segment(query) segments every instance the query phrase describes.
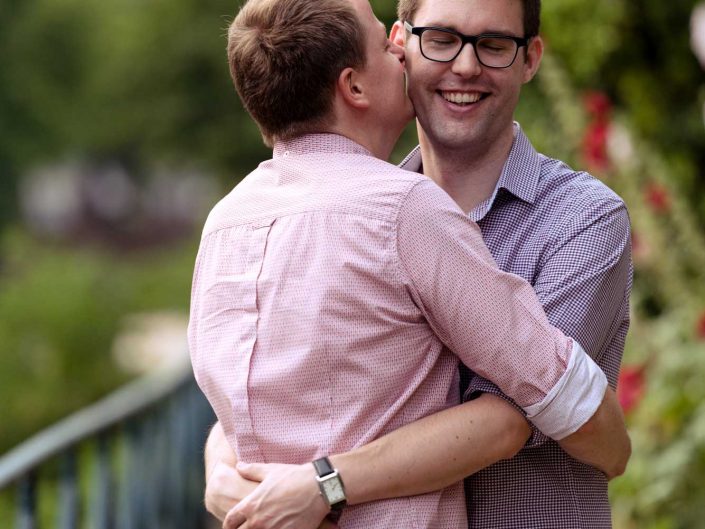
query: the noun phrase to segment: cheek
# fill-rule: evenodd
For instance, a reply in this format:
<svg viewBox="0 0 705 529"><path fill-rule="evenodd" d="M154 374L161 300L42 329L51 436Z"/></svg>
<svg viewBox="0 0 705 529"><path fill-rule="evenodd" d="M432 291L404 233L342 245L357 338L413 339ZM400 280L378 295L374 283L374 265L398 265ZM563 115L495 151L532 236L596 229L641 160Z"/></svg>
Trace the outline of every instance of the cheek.
<svg viewBox="0 0 705 529"><path fill-rule="evenodd" d="M429 74L429 70L423 62L422 60L415 56L407 56L405 65L410 86L421 84L427 81Z"/></svg>
<svg viewBox="0 0 705 529"><path fill-rule="evenodd" d="M428 96L429 92L433 92L433 78L426 74L429 72L414 70L407 70L407 78L408 94L413 99L415 97L420 99Z"/></svg>
<svg viewBox="0 0 705 529"><path fill-rule="evenodd" d="M513 101L518 100L521 89L523 85L523 79L519 78L514 80L508 85L507 92L509 98Z"/></svg>
<svg viewBox="0 0 705 529"><path fill-rule="evenodd" d="M435 92L439 85L452 82L454 75L450 70L451 63L443 63L433 62L423 58L423 61L417 62L411 65L407 65L407 70L409 77L409 83L411 88L418 89L418 91Z"/></svg>

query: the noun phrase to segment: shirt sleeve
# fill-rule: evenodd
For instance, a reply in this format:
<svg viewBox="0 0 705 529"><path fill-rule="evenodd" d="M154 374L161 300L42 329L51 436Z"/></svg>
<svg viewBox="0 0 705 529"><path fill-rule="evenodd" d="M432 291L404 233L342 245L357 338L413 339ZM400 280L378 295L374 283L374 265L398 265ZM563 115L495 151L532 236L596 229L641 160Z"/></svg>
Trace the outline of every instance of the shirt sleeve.
<svg viewBox="0 0 705 529"><path fill-rule="evenodd" d="M604 375L578 344L550 324L533 288L520 277L499 270L484 243L478 226L465 215L445 192L429 180L423 180L410 191L400 208L397 226L397 249L401 279L438 338L476 373L491 380L507 395L517 402L541 431L554 439L559 439L575 431L592 416L602 400L607 383Z"/></svg>
<svg viewBox="0 0 705 529"><path fill-rule="evenodd" d="M628 314L620 314L628 298L632 278L630 224L626 208L620 200L614 199L595 203L569 218L567 224L556 231L558 239L550 242L552 250L541 264L534 288L550 322L580 343L606 374L610 385L615 388L621 359L621 349L606 347L615 337ZM497 386L479 374L472 374L465 396L469 400L483 393L492 393L507 398ZM549 439L534 427L534 432L527 446L539 446Z"/></svg>

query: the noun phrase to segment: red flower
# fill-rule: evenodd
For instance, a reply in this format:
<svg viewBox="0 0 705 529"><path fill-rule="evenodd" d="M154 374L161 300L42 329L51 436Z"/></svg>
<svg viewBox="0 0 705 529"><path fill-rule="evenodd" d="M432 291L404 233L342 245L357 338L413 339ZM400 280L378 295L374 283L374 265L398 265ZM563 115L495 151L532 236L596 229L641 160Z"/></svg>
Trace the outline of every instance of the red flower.
<svg viewBox="0 0 705 529"><path fill-rule="evenodd" d="M626 415L633 410L639 403L643 396L645 388L645 370L643 365L641 366L624 366L620 372L617 390L617 397Z"/></svg>
<svg viewBox="0 0 705 529"><path fill-rule="evenodd" d="M582 151L583 158L585 162L592 171L599 172L609 169L610 162L608 154L607 145L609 126L608 122L594 122L588 125L583 138Z"/></svg>
<svg viewBox="0 0 705 529"><path fill-rule="evenodd" d="M584 97L584 107L587 112L592 115L599 118L608 118L612 105L608 96L602 92L596 91L594 92L587 92Z"/></svg>
<svg viewBox="0 0 705 529"><path fill-rule="evenodd" d="M699 339L704 340L705 340L705 310L700 316L697 322L696 327L696 334Z"/></svg>
<svg viewBox="0 0 705 529"><path fill-rule="evenodd" d="M654 183L649 183L645 189L644 194L645 201L655 213L661 214L670 212L671 207L670 196L668 190L662 185Z"/></svg>
<svg viewBox="0 0 705 529"><path fill-rule="evenodd" d="M582 148L583 159L590 169L596 172L608 171L610 163L607 145L610 123L611 103L607 95L601 92L589 92L584 97L583 101L585 110L590 116L590 123L588 124L583 137Z"/></svg>

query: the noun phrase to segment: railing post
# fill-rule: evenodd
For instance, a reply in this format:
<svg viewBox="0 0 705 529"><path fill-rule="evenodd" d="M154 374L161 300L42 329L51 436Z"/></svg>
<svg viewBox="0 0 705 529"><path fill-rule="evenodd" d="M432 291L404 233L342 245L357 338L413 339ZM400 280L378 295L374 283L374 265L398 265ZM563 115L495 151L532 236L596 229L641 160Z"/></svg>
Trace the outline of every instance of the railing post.
<svg viewBox="0 0 705 529"><path fill-rule="evenodd" d="M61 461L60 478L60 512L58 529L78 529L79 519L79 500L78 479L76 457L76 453L75 449L69 449L63 456Z"/></svg>
<svg viewBox="0 0 705 529"><path fill-rule="evenodd" d="M111 496L113 492L113 474L110 457L110 445L108 435L104 433L98 436L95 450L96 454L96 460L94 478L95 484L94 494L90 503L91 507L90 512L91 522L90 527L97 529L113 529L114 525L111 523L113 518L112 513L113 509L111 500Z"/></svg>
<svg viewBox="0 0 705 529"><path fill-rule="evenodd" d="M38 529L37 516L37 503L36 490L37 476L35 472L31 472L20 480L17 491L18 491L17 529Z"/></svg>
<svg viewBox="0 0 705 529"><path fill-rule="evenodd" d="M213 413L205 397L196 386L187 387L185 394L187 401L189 432L190 438L187 447L186 458L190 464L185 465L186 479L186 497L203 498L205 484L203 455L204 439L209 428L215 420ZM205 521L202 502L188 504L188 514L186 527L200 527Z"/></svg>
<svg viewBox="0 0 705 529"><path fill-rule="evenodd" d="M184 447L188 433L188 424L186 420L178 420L176 417L172 416L174 423L174 455L178 461L176 468L181 476L184 476L184 470L186 467L186 462L184 458L185 451ZM176 513L180 520L184 520L187 506L182 499L186 497L186 489L187 485L183 477L177 481L174 493L176 497L180 499ZM184 395L181 393L174 399L180 411L184 409Z"/></svg>
<svg viewBox="0 0 705 529"><path fill-rule="evenodd" d="M135 489L141 485L137 470L137 464L135 459L137 432L137 427L132 421L128 421L124 426L122 433L120 446L121 448L121 455L120 459L123 467L119 482L117 522L120 529L138 529L139 525L138 521L139 513L140 492Z"/></svg>

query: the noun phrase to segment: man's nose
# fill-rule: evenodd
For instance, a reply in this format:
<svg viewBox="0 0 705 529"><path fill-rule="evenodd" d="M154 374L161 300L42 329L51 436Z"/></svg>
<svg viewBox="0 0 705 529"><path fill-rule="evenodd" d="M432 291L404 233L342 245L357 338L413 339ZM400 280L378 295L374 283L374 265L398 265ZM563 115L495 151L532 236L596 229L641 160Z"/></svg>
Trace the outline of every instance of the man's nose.
<svg viewBox="0 0 705 529"><path fill-rule="evenodd" d="M478 59L473 46L471 42L466 42L463 46L460 52L452 62L451 70L457 75L465 77L471 77L479 75L482 70L482 66Z"/></svg>

